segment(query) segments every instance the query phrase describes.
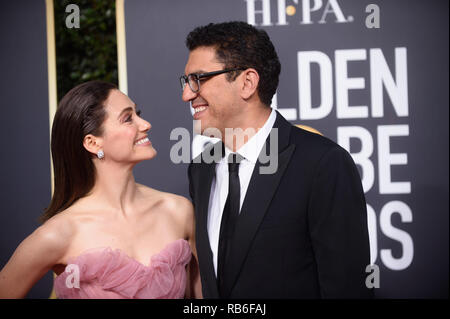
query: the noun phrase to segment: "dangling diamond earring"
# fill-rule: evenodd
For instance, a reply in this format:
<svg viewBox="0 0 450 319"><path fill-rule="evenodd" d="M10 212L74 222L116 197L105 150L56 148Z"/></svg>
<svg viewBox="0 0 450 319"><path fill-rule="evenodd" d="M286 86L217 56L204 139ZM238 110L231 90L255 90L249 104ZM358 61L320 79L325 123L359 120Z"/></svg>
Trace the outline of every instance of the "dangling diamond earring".
<svg viewBox="0 0 450 319"><path fill-rule="evenodd" d="M97 153L97 157L101 160L104 159L104 154L103 150L99 150Z"/></svg>

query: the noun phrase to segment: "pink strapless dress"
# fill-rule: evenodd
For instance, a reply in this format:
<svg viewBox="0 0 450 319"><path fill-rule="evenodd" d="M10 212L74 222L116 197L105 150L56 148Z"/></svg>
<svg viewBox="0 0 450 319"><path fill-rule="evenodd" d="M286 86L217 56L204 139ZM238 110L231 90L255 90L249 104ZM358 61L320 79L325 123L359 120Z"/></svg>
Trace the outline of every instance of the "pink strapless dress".
<svg viewBox="0 0 450 319"><path fill-rule="evenodd" d="M79 288L73 285L76 273L75 271L63 272L54 279L54 289L58 298L73 298L77 299L84 298L104 299L119 298L148 299L161 299L184 298L186 283L186 266L190 261L192 252L187 241L181 238L169 244L159 253L151 257L150 265L146 266L127 255L119 249L114 250L110 248L92 249L68 261L68 265L76 265L79 270Z"/></svg>

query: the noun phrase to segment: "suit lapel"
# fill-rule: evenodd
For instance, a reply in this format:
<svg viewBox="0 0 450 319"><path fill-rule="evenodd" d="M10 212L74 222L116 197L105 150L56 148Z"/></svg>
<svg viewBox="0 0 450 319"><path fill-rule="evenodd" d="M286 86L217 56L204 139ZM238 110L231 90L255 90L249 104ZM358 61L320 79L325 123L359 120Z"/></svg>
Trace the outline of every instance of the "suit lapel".
<svg viewBox="0 0 450 319"><path fill-rule="evenodd" d="M277 118L271 133L272 135L277 128L278 136L278 167L275 173L271 174L261 174L260 169L263 165L261 162L261 153L254 168L246 195L236 226L232 243L232 252L230 260L225 270L226 274L227 291L231 293L231 291L238 277L241 268L251 246L251 243L264 217L286 169L290 161L292 155L295 149L295 144L289 145L289 139L291 124L288 122L277 112ZM266 151L270 150L270 135L266 141Z"/></svg>
<svg viewBox="0 0 450 319"><path fill-rule="evenodd" d="M219 294L213 264L213 258L209 238L207 227L209 201L212 182L215 175L215 162L210 163L206 163L202 160L199 167L198 172L194 175L196 179L195 184L198 190L198 195L196 205L196 235L197 247L199 259L199 263L201 274L204 279L202 281L204 291L208 292L207 298L219 298ZM222 148L222 143L220 142L211 149L206 151L213 155L214 150L217 150L217 146Z"/></svg>

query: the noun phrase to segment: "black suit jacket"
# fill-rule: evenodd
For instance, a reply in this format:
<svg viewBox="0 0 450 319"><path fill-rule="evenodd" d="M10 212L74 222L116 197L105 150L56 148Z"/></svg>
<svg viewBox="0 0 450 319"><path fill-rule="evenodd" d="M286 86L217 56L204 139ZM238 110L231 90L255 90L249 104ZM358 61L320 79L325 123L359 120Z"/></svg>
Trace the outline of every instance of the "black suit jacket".
<svg viewBox="0 0 450 319"><path fill-rule="evenodd" d="M370 298L373 292L365 287L366 267L370 262L370 254L365 200L358 171L349 153L329 139L293 126L278 113L274 126L278 130L278 168L275 174L260 174L261 160L256 163L235 229L229 266L226 269L226 281L229 298ZM218 290L207 229L208 209L211 185L215 172L215 163L205 163L205 153L210 155L219 148L210 146L190 164L188 171L191 197L195 208L197 250L204 298L220 298Z"/></svg>

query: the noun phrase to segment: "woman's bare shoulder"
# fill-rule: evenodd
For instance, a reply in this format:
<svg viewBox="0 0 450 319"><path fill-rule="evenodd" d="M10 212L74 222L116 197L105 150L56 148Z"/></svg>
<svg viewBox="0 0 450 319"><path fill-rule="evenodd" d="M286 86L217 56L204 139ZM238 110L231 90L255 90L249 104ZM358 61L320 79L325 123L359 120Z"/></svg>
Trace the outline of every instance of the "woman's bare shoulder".
<svg viewBox="0 0 450 319"><path fill-rule="evenodd" d="M47 220L44 224L37 228L27 237L19 245L8 263L6 272L11 271L15 268L24 270L27 267L33 267L38 271L45 270L59 263L66 253L69 247L74 234L75 230L69 219L65 214L60 213ZM24 266L26 264L29 266Z"/></svg>
<svg viewBox="0 0 450 319"><path fill-rule="evenodd" d="M175 210L183 209L187 209L189 210L192 206L192 204L186 197L172 193L160 191L150 187L139 184L138 185L142 191L145 197L146 197L152 202L158 205L162 205L169 209L177 209Z"/></svg>
<svg viewBox="0 0 450 319"><path fill-rule="evenodd" d="M51 246L54 248L66 248L70 243L72 239L76 232L76 227L73 218L70 213L70 209L59 213L49 219L43 224L34 231L32 235L37 238L43 243Z"/></svg>
<svg viewBox="0 0 450 319"><path fill-rule="evenodd" d="M150 204L151 202L151 210L160 212L167 213L175 218L184 224L188 220L193 219L194 215L193 205L186 197L172 193L160 191L143 185L138 185L147 199Z"/></svg>
<svg viewBox="0 0 450 319"><path fill-rule="evenodd" d="M24 297L31 287L48 271L61 262L71 242L74 230L68 219L63 215L53 216L20 243L7 263L0 272L0 296L6 296L9 298L15 298Z"/></svg>

